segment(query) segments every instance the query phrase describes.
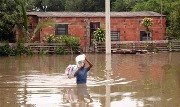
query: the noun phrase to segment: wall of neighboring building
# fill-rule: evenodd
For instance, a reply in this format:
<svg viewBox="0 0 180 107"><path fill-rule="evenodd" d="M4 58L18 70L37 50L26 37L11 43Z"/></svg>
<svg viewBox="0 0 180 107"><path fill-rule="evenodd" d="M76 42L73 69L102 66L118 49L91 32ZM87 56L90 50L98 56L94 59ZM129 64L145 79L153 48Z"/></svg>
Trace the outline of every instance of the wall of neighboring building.
<svg viewBox="0 0 180 107"><path fill-rule="evenodd" d="M81 46L89 45L89 41L90 35L86 35L89 34L89 30L86 29L90 29L90 22L100 22L100 27L104 29L105 27L105 18L101 17L82 18L80 17L76 18L70 17L62 17L60 18L52 18L56 23L63 24L68 24L68 34L71 35L80 37L81 42ZM145 31L145 28L142 24L141 26L141 22L144 17L112 17L111 20L111 31L119 31L120 33L120 41L140 41L140 31ZM163 40L165 39L166 31L166 20L163 16L161 21L161 17L151 17L153 20L153 25L151 26L152 36L152 40ZM40 41L43 42L43 37L44 37L51 34L55 34L55 27L46 27L48 28L43 28L40 32ZM39 21L43 19L41 18L39 18ZM37 22L32 22L35 23Z"/></svg>
<svg viewBox="0 0 180 107"><path fill-rule="evenodd" d="M29 21L28 30L32 39L35 41L40 41L40 35L39 31L37 32L36 33L36 34L33 33L38 23L39 19L37 16L29 16L28 19Z"/></svg>

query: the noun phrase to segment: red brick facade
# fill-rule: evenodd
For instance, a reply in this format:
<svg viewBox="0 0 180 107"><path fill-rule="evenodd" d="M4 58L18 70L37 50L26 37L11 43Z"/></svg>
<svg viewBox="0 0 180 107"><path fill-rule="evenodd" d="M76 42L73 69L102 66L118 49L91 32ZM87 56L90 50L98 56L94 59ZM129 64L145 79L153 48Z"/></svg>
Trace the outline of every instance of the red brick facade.
<svg viewBox="0 0 180 107"><path fill-rule="evenodd" d="M111 31L118 31L119 33L119 41L140 41L140 31L145 31L145 27L141 24L142 19L146 17L152 18L153 19L153 23L151 27L151 36L152 34L151 40L162 40L166 39L166 20L164 15L161 15L157 13L153 12L155 14L139 14L140 12L136 14L135 15L130 13L129 11L127 16L124 12L125 15L120 14L120 12L115 12L117 13L112 13L111 18ZM30 22L33 27L33 28L37 25L38 21L43 20L41 19L49 17L53 20L58 24L67 24L68 26L68 34L80 37L81 42L81 46L86 46L90 44L90 23L95 22L99 22L101 28L105 29L105 17L100 15L98 17L97 13L91 13L90 16L87 12L85 16L81 15L82 12L77 13L80 15L68 16L67 15L68 11L63 17L63 12L61 16L55 15L47 15L51 13L49 12L31 12L27 14L30 18ZM48 28L43 28L36 36L36 40L42 42L43 42L43 37L50 34L55 34L55 27L46 27ZM59 15L62 12L58 12ZM102 11L101 14L103 14Z"/></svg>

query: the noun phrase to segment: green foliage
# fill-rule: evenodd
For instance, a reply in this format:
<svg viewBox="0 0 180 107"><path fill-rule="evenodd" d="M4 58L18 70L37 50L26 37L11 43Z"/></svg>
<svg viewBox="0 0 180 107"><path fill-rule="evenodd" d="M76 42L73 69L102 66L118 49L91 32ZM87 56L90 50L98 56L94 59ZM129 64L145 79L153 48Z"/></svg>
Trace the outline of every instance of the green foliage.
<svg viewBox="0 0 180 107"><path fill-rule="evenodd" d="M48 18L44 18L46 19L41 19L38 23L36 27L33 32L34 34L38 32L38 31L42 29L50 26L54 26L55 24L55 23L52 19Z"/></svg>
<svg viewBox="0 0 180 107"><path fill-rule="evenodd" d="M116 1L112 2L111 10L114 11L120 11L118 12L123 11L131 11L135 4L136 4L137 0L114 0Z"/></svg>
<svg viewBox="0 0 180 107"><path fill-rule="evenodd" d="M62 47L57 47L55 50L55 54L67 54L66 50Z"/></svg>
<svg viewBox="0 0 180 107"><path fill-rule="evenodd" d="M94 38L96 42L105 42L105 30L104 30L100 28L97 29L97 30L93 32Z"/></svg>
<svg viewBox="0 0 180 107"><path fill-rule="evenodd" d="M45 55L49 54L48 51L49 50L41 49L39 52L40 55Z"/></svg>
<svg viewBox="0 0 180 107"><path fill-rule="evenodd" d="M11 46L7 43L3 43L1 47L0 45L0 56L9 56L22 55L26 55L24 54L28 55L32 55L33 53L30 49L30 48L24 46L24 43L17 43L17 46Z"/></svg>
<svg viewBox="0 0 180 107"><path fill-rule="evenodd" d="M150 27L152 26L153 22L152 23L152 18L148 18L146 17L142 20L141 24L145 27L146 27L147 31L150 31Z"/></svg>
<svg viewBox="0 0 180 107"><path fill-rule="evenodd" d="M132 10L135 11L152 11L160 13L161 11L161 5L159 0L150 0L142 1L138 0L140 1L138 2L134 5Z"/></svg>
<svg viewBox="0 0 180 107"><path fill-rule="evenodd" d="M174 10L170 15L170 25L167 30L168 35L169 39L180 39L180 29L179 31L180 27L180 10L179 12L180 8L180 0L177 1L172 4L174 8Z"/></svg>
<svg viewBox="0 0 180 107"><path fill-rule="evenodd" d="M0 19L1 17L0 22L0 40L5 40L6 42L6 40L11 42L15 42L14 38L15 40L15 37L13 31L14 26L17 22L21 23L21 19L20 15L17 11L18 7L17 6L13 0L0 0Z"/></svg>
<svg viewBox="0 0 180 107"><path fill-rule="evenodd" d="M64 43L65 43L65 45L69 47L72 53L73 50L76 54L79 50L80 42L79 38L71 36L65 35L64 35L59 38L61 38L61 42Z"/></svg>
<svg viewBox="0 0 180 107"><path fill-rule="evenodd" d="M20 7L18 8L19 12L20 13L22 18L23 18L23 23L22 25L25 29L25 33L27 37L28 25L28 20L26 12L27 10L26 11L27 6L26 8L27 4L27 0L14 0L17 5L18 6Z"/></svg>
<svg viewBox="0 0 180 107"><path fill-rule="evenodd" d="M80 41L78 37L74 37L69 35L63 35L59 38L61 38L62 43L64 43L69 46L79 46L81 44L79 43Z"/></svg>
<svg viewBox="0 0 180 107"><path fill-rule="evenodd" d="M77 37L72 36L68 35L65 35L55 36L51 34L51 35L46 36L44 40L48 43L61 43L65 45L65 47L64 48L60 47L56 49L56 53L59 54L65 54L65 48L67 48L72 52L73 52L77 53L79 50L80 43L80 39Z"/></svg>
<svg viewBox="0 0 180 107"><path fill-rule="evenodd" d="M49 34L51 35L48 35L44 37L44 41L48 43L55 43L56 39L56 38L53 34Z"/></svg>
<svg viewBox="0 0 180 107"><path fill-rule="evenodd" d="M133 7L132 11L152 11L156 12L161 13L161 2L162 4L162 14L166 15L167 22L166 23L167 29L168 39L180 39L180 30L179 32L180 26L180 0L162 0L162 2L158 0L138 0L138 1L134 7Z"/></svg>
<svg viewBox="0 0 180 107"><path fill-rule="evenodd" d="M3 44L5 45L0 46L0 56L15 56L16 54L15 55L15 50L10 47L8 43Z"/></svg>
<svg viewBox="0 0 180 107"><path fill-rule="evenodd" d="M17 55L24 55L24 54L28 55L32 55L33 53L31 49L27 47L24 46L24 43L17 43L17 46L15 51Z"/></svg>

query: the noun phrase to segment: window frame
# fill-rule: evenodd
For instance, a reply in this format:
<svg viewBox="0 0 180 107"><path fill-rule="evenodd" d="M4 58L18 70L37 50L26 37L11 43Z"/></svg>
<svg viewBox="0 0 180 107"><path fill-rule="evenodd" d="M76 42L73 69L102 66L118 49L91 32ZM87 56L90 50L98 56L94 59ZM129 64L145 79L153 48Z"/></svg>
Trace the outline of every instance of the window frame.
<svg viewBox="0 0 180 107"><path fill-rule="evenodd" d="M152 39L152 33L150 31L148 37L147 36L147 32L146 31L140 31L140 41L151 41ZM142 37L143 35L141 35L141 32L145 33L144 34L144 37Z"/></svg>
<svg viewBox="0 0 180 107"><path fill-rule="evenodd" d="M56 36L61 35L68 35L68 24L64 24L60 23L59 24L55 24L55 34Z"/></svg>
<svg viewBox="0 0 180 107"><path fill-rule="evenodd" d="M110 33L111 37L111 41L120 41L120 31L111 31L111 35ZM117 36L118 37L113 37L113 38L117 38L116 39L112 39L112 38L112 34L114 33L114 35L113 36L116 36L115 33L117 33Z"/></svg>

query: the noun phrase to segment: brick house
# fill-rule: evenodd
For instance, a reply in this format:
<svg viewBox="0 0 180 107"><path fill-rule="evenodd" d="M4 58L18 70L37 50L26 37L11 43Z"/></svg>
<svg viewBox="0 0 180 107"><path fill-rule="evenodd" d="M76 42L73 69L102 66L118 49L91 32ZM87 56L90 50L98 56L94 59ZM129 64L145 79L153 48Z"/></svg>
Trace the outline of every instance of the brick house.
<svg viewBox="0 0 180 107"><path fill-rule="evenodd" d="M105 29L105 13L103 12L27 12L27 14L30 20L29 28L33 30L35 28L39 21L45 18L51 18L54 22L55 20L56 24L54 27L49 27L51 26L41 29L41 30L36 36L36 41L43 42L43 37L47 35L52 34L59 36L60 35L70 35L79 36L81 41L81 46L84 47L88 47L92 44L93 38L92 32L96 30L97 28L101 28ZM166 20L165 15L162 15L158 13L150 11L144 11L140 12L111 12L111 41L136 41L157 40L162 40L166 39ZM151 27L151 33L148 38L147 36L145 27L141 24L142 19L146 17L148 17L153 19L153 24Z"/></svg>

